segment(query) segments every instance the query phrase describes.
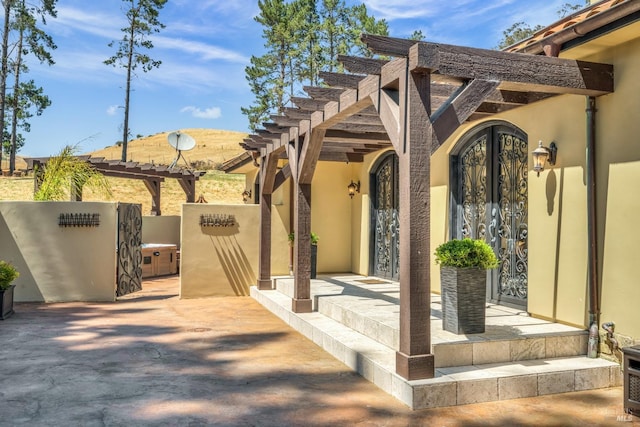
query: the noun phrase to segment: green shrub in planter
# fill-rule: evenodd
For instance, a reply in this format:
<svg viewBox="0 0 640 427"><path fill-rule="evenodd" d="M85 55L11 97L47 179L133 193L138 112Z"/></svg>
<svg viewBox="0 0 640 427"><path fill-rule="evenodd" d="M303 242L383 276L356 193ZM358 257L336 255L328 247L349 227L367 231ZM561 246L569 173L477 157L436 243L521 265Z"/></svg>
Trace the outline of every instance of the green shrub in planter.
<svg viewBox="0 0 640 427"><path fill-rule="evenodd" d="M498 261L496 256L491 247L483 240L477 240L466 238L461 240L457 239L451 240L437 247L435 252L436 262L442 266L451 267L466 268L475 267L485 269L490 269L498 267Z"/></svg>
<svg viewBox="0 0 640 427"><path fill-rule="evenodd" d="M487 269L498 267L498 261L491 247L483 240L464 239L460 240L454 239L439 246L435 253L437 263L441 265L441 294L443 329L456 334L473 334L485 332L485 317L486 283Z"/></svg>
<svg viewBox="0 0 640 427"><path fill-rule="evenodd" d="M12 264L0 260L0 320L4 320L9 317L14 313L13 308L13 295L14 287L11 283L20 275Z"/></svg>
<svg viewBox="0 0 640 427"><path fill-rule="evenodd" d="M311 249L311 267L310 278L315 279L317 275L317 255L319 238L317 234L312 231L310 235ZM288 236L289 245L292 249L295 239L295 233L291 232ZM293 251L290 251L290 271L293 275Z"/></svg>
<svg viewBox="0 0 640 427"><path fill-rule="evenodd" d="M313 232L311 232L310 237L311 245L317 245L319 240L319 238L317 234ZM288 240L291 245L292 245L295 240L295 234L296 233L292 232L288 234Z"/></svg>
<svg viewBox="0 0 640 427"><path fill-rule="evenodd" d="M14 280L20 275L13 265L4 261L0 260L0 290L5 290L9 288Z"/></svg>

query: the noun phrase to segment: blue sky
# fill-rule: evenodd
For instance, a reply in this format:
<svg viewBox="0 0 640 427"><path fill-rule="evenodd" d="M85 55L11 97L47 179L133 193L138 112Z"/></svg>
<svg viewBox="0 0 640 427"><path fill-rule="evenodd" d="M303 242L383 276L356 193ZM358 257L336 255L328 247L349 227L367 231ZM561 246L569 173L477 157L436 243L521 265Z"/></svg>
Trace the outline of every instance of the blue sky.
<svg viewBox="0 0 640 427"><path fill-rule="evenodd" d="M209 128L248 131L248 122L239 107L250 105L253 98L245 78L244 70L251 56L263 54L262 28L252 18L258 13L257 0L169 0L159 17L167 27L152 38L155 46L149 55L163 62L161 67L148 73L139 72L133 83L130 119L130 128L133 135L148 135L185 128ZM25 134L26 142L19 156L44 156L54 154L67 144L79 144L83 153L109 146L122 138L125 71L102 64L116 51L107 44L122 37L120 29L125 26L121 0L58 0L58 18L49 20L45 28L59 47L53 53L55 65L47 68L31 61L29 74L52 100L52 105L39 117L32 118L32 132ZM407 37L415 30L420 29L429 41L493 49L501 38L503 30L515 22L524 21L532 25L548 25L559 19L556 12L566 0L366 0L369 14L388 20L391 36Z"/></svg>

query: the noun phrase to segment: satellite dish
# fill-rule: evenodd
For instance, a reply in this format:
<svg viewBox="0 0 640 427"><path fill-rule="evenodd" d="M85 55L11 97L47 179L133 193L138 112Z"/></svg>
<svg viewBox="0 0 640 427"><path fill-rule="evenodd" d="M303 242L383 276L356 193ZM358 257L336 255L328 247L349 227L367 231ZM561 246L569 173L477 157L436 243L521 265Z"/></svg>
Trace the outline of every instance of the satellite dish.
<svg viewBox="0 0 640 427"><path fill-rule="evenodd" d="M188 168L188 163L182 154L182 151L187 151L191 150L196 147L196 142L194 138L187 134L176 131L177 132L172 132L168 135L168 139L169 145L176 149L177 156L170 165L169 168L174 168L181 157L187 165Z"/></svg>
<svg viewBox="0 0 640 427"><path fill-rule="evenodd" d="M194 138L187 134L178 131L172 132L168 135L168 140L169 144L178 151L187 151L191 150L196 147L196 142Z"/></svg>

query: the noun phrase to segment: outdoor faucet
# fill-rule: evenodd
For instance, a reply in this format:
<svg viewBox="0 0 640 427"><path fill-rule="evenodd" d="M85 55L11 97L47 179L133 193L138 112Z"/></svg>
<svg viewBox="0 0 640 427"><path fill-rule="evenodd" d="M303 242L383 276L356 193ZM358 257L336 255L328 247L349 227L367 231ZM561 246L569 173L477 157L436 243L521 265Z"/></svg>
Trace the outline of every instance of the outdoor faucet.
<svg viewBox="0 0 640 427"><path fill-rule="evenodd" d="M607 332L607 339L610 349L611 347L612 354L615 354L615 351L618 350L618 344L617 340L614 336L615 323L613 322L607 322L602 324L602 328Z"/></svg>

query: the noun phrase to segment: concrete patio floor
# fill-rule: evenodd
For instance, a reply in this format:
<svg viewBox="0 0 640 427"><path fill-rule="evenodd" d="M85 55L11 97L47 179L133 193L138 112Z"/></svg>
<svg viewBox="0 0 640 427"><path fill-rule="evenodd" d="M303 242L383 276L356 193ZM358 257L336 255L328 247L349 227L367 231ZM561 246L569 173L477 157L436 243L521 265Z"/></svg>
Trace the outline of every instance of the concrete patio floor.
<svg viewBox="0 0 640 427"><path fill-rule="evenodd" d="M178 300L178 276L144 281L144 290L111 303L16 304L16 315L0 323L0 426L140 426L144 425L315 426L333 425L392 426L593 426L640 425L640 419L623 414L621 387L478 404L413 411L358 375L287 325L249 297Z"/></svg>

